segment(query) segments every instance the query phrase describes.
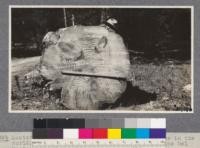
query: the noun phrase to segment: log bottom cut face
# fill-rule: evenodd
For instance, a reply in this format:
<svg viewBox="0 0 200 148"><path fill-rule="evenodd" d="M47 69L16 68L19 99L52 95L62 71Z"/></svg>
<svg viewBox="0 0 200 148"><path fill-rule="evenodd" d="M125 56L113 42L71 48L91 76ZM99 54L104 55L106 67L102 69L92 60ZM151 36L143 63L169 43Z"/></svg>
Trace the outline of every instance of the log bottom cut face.
<svg viewBox="0 0 200 148"><path fill-rule="evenodd" d="M111 103L115 102L126 89L126 81L114 79L99 77L93 77L81 75L77 76L71 75L67 75L63 74L63 71L73 73L73 72L83 74L88 73L94 75L100 75L114 77L128 78L130 68L129 55L121 37L117 34L109 31L105 28L100 26L74 26L62 29L61 29L56 32L47 33L43 40L45 47L40 63L40 72L43 77L53 82L52 85L58 78L63 82L62 87L61 98L65 106L70 109L97 109L103 103Z"/></svg>

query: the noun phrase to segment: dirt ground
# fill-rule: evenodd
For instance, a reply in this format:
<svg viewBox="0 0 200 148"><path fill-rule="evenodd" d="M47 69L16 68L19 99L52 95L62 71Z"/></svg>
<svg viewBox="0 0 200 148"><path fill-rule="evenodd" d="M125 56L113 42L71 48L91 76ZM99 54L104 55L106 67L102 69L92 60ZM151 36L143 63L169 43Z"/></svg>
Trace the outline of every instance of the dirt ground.
<svg viewBox="0 0 200 148"><path fill-rule="evenodd" d="M130 83L128 84L127 91L125 92L123 97L118 99L114 104L106 104L100 109L113 110L122 110L145 111L191 111L191 62L178 62L174 61L156 62L143 62L135 60L136 61L132 61L132 69L130 77ZM40 57L31 57L33 58L16 59L12 59L11 76L12 76L11 85L11 108L13 111L18 110L62 110L67 109L62 105L60 97L60 92L56 92L50 93L44 91L42 83L41 85L36 84L28 85L24 83L24 75L32 70L36 67L39 62Z"/></svg>

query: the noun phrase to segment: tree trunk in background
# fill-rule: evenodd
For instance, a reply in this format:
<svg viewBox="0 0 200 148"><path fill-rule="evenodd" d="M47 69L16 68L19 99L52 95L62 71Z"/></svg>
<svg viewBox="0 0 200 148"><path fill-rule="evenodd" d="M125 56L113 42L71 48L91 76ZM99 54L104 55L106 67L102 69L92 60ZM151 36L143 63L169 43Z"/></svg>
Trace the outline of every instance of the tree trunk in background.
<svg viewBox="0 0 200 148"><path fill-rule="evenodd" d="M67 21L66 14L66 10L67 9L63 8L64 20L64 24L66 28L67 26Z"/></svg>
<svg viewBox="0 0 200 148"><path fill-rule="evenodd" d="M76 25L75 24L75 17L73 13L72 15L72 19L71 17L72 21L72 26Z"/></svg>
<svg viewBox="0 0 200 148"><path fill-rule="evenodd" d="M107 17L107 13L106 9L102 9L101 12L101 18L100 22L101 24L106 21Z"/></svg>

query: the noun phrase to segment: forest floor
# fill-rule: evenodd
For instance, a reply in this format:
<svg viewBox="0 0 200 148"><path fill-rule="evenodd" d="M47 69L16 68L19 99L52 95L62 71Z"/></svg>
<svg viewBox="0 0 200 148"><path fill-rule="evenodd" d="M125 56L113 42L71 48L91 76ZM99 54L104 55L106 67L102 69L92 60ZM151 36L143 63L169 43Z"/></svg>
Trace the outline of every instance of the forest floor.
<svg viewBox="0 0 200 148"><path fill-rule="evenodd" d="M187 61L188 62L178 62L170 60L163 62L147 62L134 60L132 63L130 82L127 89L127 95L125 91L125 98L119 99L113 104L104 105L103 109L110 110L122 110L145 111L191 111L191 63ZM51 95L44 92L42 87L25 85L24 82L24 75L33 70L39 62L40 57L31 57L33 58L16 59L12 59L11 74L11 111L28 110L62 110L66 109L62 106L59 92L56 94Z"/></svg>

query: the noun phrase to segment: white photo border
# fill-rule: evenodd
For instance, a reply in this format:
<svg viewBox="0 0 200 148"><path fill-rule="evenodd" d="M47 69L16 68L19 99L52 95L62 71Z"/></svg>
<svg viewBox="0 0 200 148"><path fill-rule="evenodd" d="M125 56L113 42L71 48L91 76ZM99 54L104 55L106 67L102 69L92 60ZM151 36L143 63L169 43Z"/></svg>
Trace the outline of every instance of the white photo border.
<svg viewBox="0 0 200 148"><path fill-rule="evenodd" d="M117 5L113 6L105 5L9 5L9 28L8 45L9 49L8 50L8 76L9 74L8 81L8 112L11 113L77 113L81 113L85 114L89 113L93 114L94 112L95 114L102 113L110 113L115 114L126 113L149 114L155 113L156 114L161 114L159 113L168 114L177 114L184 113L189 114L194 113L194 7L193 5L179 6L174 6L176 5L170 6L171 5L163 6L152 6L154 5L148 6L143 5L139 6L131 6L123 5L119 6ZM191 107L192 111L142 111L122 110L37 110L19 110L12 110L11 107L11 69L12 65L11 60L11 26L12 22L11 15L11 9L13 8L147 8L145 9L152 8L156 8L154 9L161 8L169 8L167 9L174 8L190 8L191 10L191 84L192 88L191 95Z"/></svg>

